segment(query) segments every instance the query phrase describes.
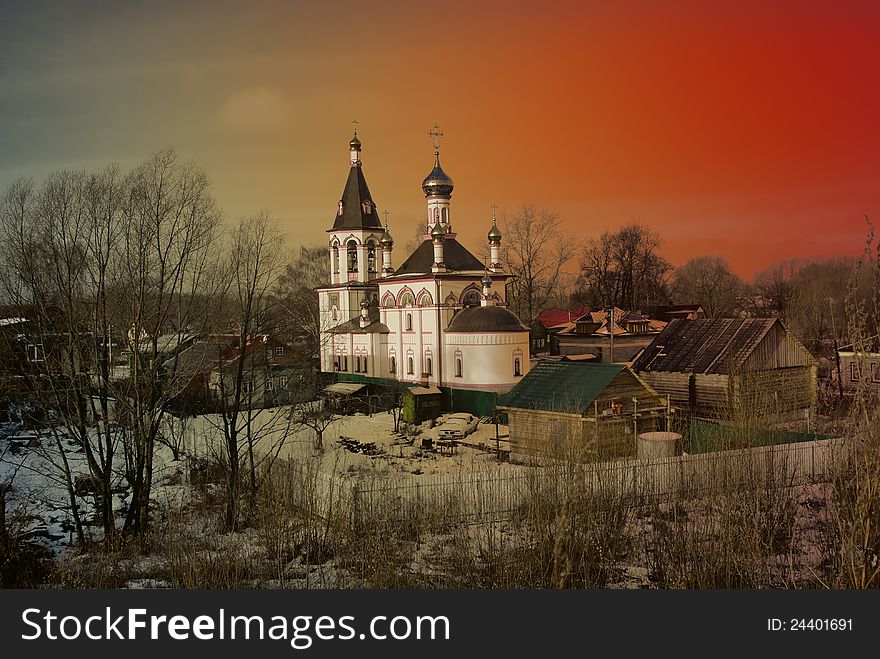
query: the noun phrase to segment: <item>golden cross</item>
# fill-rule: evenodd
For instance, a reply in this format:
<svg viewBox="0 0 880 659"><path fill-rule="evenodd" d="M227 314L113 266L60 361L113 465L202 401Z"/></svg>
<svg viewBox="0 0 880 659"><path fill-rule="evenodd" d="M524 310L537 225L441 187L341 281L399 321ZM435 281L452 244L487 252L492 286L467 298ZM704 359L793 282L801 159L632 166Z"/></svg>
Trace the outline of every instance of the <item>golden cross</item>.
<svg viewBox="0 0 880 659"><path fill-rule="evenodd" d="M439 150L439 138L444 136L444 133L439 130L439 125L435 123L432 128L432 131L429 131L428 135L434 138L434 143L435 151L438 152Z"/></svg>
<svg viewBox="0 0 880 659"><path fill-rule="evenodd" d="M357 127L359 122L356 120L352 120L352 124L354 129L354 135L357 136Z"/></svg>
<svg viewBox="0 0 880 659"><path fill-rule="evenodd" d="M497 205L493 202L491 205L491 206L493 213L493 222L496 218L496 213Z"/></svg>
<svg viewBox="0 0 880 659"><path fill-rule="evenodd" d="M387 230L388 224L388 219L389 211L387 210L381 211L385 218L385 226Z"/></svg>

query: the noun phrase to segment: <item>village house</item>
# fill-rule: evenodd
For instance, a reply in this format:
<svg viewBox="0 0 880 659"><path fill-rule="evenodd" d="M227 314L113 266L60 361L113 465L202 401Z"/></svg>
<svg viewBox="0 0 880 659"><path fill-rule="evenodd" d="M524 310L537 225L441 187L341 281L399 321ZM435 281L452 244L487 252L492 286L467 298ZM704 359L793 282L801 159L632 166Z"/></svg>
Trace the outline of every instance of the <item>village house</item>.
<svg viewBox="0 0 880 659"><path fill-rule="evenodd" d="M551 337L560 331L569 329L574 321L590 311L589 307L578 307L574 309L553 308L542 311L530 327L530 340L531 354L535 356L541 354L549 354L551 349Z"/></svg>
<svg viewBox="0 0 880 659"><path fill-rule="evenodd" d="M803 417L804 412L812 409L816 402L817 378L817 361L796 337L777 318L756 318L740 319L719 318L690 320L677 319L670 322L633 364L634 370L661 395L669 395L676 409L694 418L729 421L762 419L770 423Z"/></svg>
<svg viewBox="0 0 880 659"><path fill-rule="evenodd" d="M861 389L880 391L880 353L876 352L847 350L838 350L838 357L840 365L839 369L842 385L842 389L845 393L854 394ZM832 380L836 381L837 376L832 369Z"/></svg>
<svg viewBox="0 0 880 659"><path fill-rule="evenodd" d="M635 312L615 308L613 309L587 312L551 336L551 355L568 355L591 354L604 363L624 363L630 361L655 339L666 324Z"/></svg>
<svg viewBox="0 0 880 659"><path fill-rule="evenodd" d="M658 306L650 309L650 316L658 321L669 322L675 319L686 319L691 320L698 319L702 319L706 317L705 312L702 306L698 304L682 304L678 305L668 305Z"/></svg>
<svg viewBox="0 0 880 659"><path fill-rule="evenodd" d="M605 364L564 358L559 361L539 361L525 377L509 392L498 399L497 412L507 414L511 455L573 459L581 461L636 455L636 438L641 433L668 430L669 408L666 398L658 394L634 372L624 364Z"/></svg>

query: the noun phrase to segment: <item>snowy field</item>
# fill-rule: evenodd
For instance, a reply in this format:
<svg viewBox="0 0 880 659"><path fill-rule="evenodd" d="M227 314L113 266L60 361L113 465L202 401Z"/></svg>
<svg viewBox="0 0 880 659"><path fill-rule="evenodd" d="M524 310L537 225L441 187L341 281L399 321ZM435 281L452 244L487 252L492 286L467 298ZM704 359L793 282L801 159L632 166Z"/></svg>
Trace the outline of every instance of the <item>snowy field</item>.
<svg viewBox="0 0 880 659"><path fill-rule="evenodd" d="M496 448L507 451L507 427L499 426L500 442L496 443L496 426L483 423L452 452L437 450L438 429L429 422L411 430L409 438L393 433L394 421L390 413L341 417L333 421L323 433L323 451L315 451L315 431L288 421L288 408L256 411L251 420L250 426L257 456L275 455L279 459L290 458L309 462L328 475L344 478L368 477L393 478L479 472L485 474L508 473L518 467L497 461ZM0 482L12 482L12 490L8 496L7 517L16 520L28 538L60 556L76 542L67 487L60 459L59 441L69 464L73 481L90 476L84 453L61 427L54 434L44 431L20 430L15 424L5 424L0 430ZM167 415L162 431L163 437L180 448L180 459L175 461L171 447L157 442L154 463L153 500L161 507L167 509L184 505L190 496L186 457L223 459L223 424L221 415L202 415L183 420ZM117 448L113 486L114 508L120 527L128 509L131 494L123 473L125 461L121 444ZM92 495L84 492L77 498L88 539L100 540L101 526ZM435 450L423 450L423 439L433 439Z"/></svg>

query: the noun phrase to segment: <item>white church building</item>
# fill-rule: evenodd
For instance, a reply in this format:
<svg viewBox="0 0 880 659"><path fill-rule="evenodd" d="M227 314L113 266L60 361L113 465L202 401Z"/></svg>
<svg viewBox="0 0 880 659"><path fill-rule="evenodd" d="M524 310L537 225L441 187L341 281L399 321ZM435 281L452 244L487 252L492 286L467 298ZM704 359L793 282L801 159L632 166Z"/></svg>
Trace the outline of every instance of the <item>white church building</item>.
<svg viewBox="0 0 880 659"><path fill-rule="evenodd" d="M362 145L356 133L349 145L351 167L329 236L329 284L318 289L321 332L321 370L337 373L340 381L386 384L394 381L415 386L433 386L442 390L445 409L485 415L493 411L496 396L510 390L529 369L529 330L505 305L505 284L512 276L504 271L500 259L501 236L494 218L488 236L488 263L483 263L458 241L452 225L451 202L454 181L441 169L436 129L434 167L421 184L427 203L424 240L396 269L393 264L393 241L380 216L365 179L361 159Z"/></svg>

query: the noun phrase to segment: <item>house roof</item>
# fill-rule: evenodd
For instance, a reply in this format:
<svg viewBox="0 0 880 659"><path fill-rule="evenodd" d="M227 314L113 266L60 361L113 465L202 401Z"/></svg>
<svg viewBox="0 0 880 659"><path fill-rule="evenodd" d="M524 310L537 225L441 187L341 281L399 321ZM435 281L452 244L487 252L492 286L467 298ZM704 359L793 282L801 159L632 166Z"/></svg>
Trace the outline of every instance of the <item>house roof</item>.
<svg viewBox="0 0 880 659"><path fill-rule="evenodd" d="M573 309L566 309L558 308L546 309L539 314L538 319L546 328L556 327L565 323L568 323L577 319L590 311L589 307L578 307Z"/></svg>
<svg viewBox="0 0 880 659"><path fill-rule="evenodd" d="M651 371L725 374L732 367L740 367L776 324L781 322L776 318L715 318L711 319L673 319L632 365L636 371Z"/></svg>
<svg viewBox="0 0 880 659"><path fill-rule="evenodd" d="M443 253L444 262L447 271L462 271L485 270L485 264L472 254L454 238L444 238ZM395 272L395 275L408 274L417 274L430 273L434 262L433 241L426 238Z"/></svg>
<svg viewBox="0 0 880 659"><path fill-rule="evenodd" d="M337 214L334 220L333 230L346 229L382 229L378 211L373 201L363 173L362 168L359 164L351 167L341 199L343 205L341 214ZM366 212L363 203L369 201L370 213Z"/></svg>
<svg viewBox="0 0 880 659"><path fill-rule="evenodd" d="M445 331L454 333L477 332L526 332L530 330L522 323L514 313L504 307L492 306L476 306L463 308L454 315Z"/></svg>
<svg viewBox="0 0 880 659"><path fill-rule="evenodd" d="M539 361L512 390L498 399L497 406L502 407L580 414L595 400L614 378L627 367L621 364L594 363L587 361Z"/></svg>
<svg viewBox="0 0 880 659"><path fill-rule="evenodd" d="M379 310L375 307L368 307L368 316L369 324L364 327L360 327L360 316L345 321L328 331L334 334L343 334L350 333L361 334L380 333L385 334L390 333L389 327L379 321Z"/></svg>
<svg viewBox="0 0 880 659"><path fill-rule="evenodd" d="M680 304L678 305L663 305L654 307L651 311L651 315L655 318L667 322L675 318L685 318L691 314L699 315L704 314L704 310L702 306L698 304Z"/></svg>

